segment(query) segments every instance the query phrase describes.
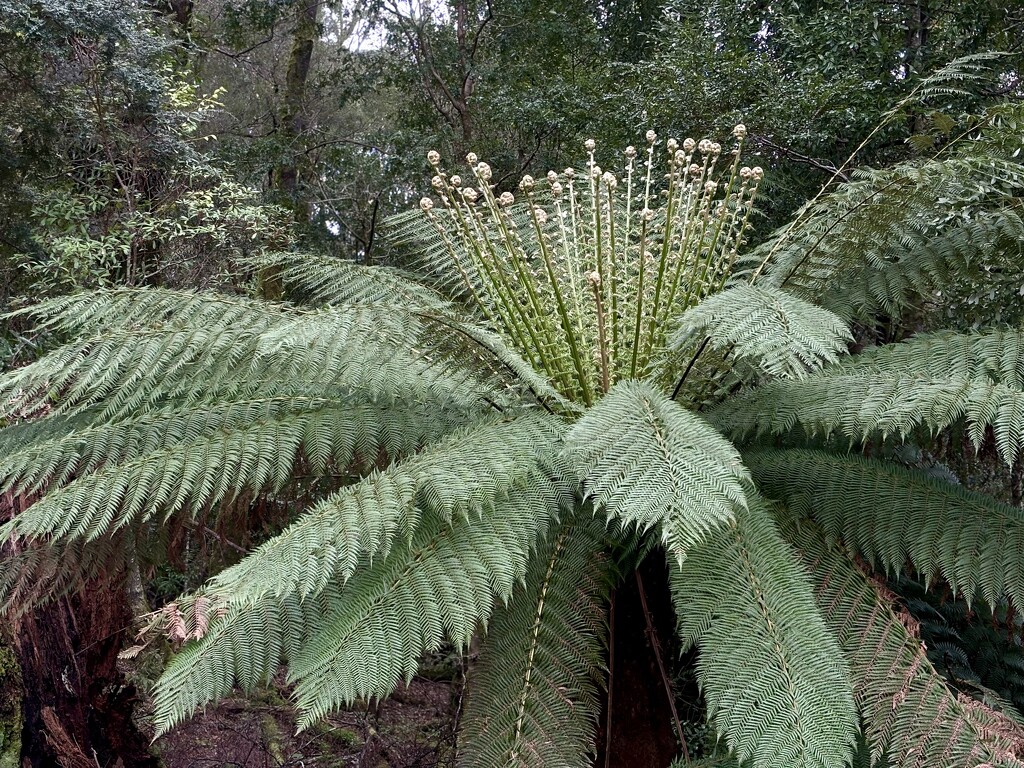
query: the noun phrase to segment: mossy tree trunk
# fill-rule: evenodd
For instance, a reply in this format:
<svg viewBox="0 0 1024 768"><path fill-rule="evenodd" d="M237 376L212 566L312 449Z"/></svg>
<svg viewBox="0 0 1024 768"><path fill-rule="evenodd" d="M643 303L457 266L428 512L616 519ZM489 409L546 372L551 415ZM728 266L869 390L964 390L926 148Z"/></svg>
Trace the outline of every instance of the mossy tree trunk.
<svg viewBox="0 0 1024 768"><path fill-rule="evenodd" d="M308 163L306 142L310 127L307 111L306 95L314 50L319 36L320 0L297 0L295 7L294 28L285 79L285 85L277 115L276 131L281 140L281 153L277 164L271 169L270 176L272 190L278 201L293 210L296 222L301 226L308 223L310 212L310 202L301 189L302 170ZM279 300L283 297L283 287L279 267L263 269L259 277L260 294L266 299Z"/></svg>
<svg viewBox="0 0 1024 768"><path fill-rule="evenodd" d="M0 634L0 756L0 768L7 768L3 726L13 721L4 706L20 699L20 758L13 763L21 768L94 768L98 765L125 768L159 768L159 762L148 750L148 739L132 720L137 693L119 669L118 656L133 628L133 615L129 600L127 572L123 569L98 575L61 595L25 611L5 616L4 634ZM0 494L0 521L7 520L32 503L32 498ZM0 550L0 569L5 556L18 556L20 544L9 540ZM20 676L20 691L10 692ZM15 670L7 671L8 655Z"/></svg>
<svg viewBox="0 0 1024 768"><path fill-rule="evenodd" d="M127 768L158 768L159 762L148 751L148 741L132 720L137 695L118 667L118 655L133 624L122 573L85 583L78 593L57 599L15 620L13 630L13 645L21 670L24 691L22 765L37 768L95 768L97 762L104 766L120 764Z"/></svg>

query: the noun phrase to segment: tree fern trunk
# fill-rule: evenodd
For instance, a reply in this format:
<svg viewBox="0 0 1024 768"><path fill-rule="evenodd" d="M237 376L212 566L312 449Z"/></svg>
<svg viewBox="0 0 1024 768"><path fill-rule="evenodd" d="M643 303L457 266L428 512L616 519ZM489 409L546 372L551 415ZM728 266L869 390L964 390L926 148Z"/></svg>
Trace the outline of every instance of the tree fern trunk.
<svg viewBox="0 0 1024 768"><path fill-rule="evenodd" d="M648 635L648 626L637 578L629 573L613 593L613 610L609 665L610 681L599 726L596 768L666 768L678 754L678 746L667 693L657 658ZM649 614L659 643L661 660L669 666L679 656L674 639L674 615L663 553L655 550L639 567Z"/></svg>
<svg viewBox="0 0 1024 768"><path fill-rule="evenodd" d="M160 762L148 752L147 739L130 719L136 699L135 688L128 684L117 665L117 655L133 622L122 578L113 577L88 583L77 594L61 598L16 620L13 630L13 644L21 669L24 693L23 704L22 767L92 768L120 763L126 768L157 768Z"/></svg>

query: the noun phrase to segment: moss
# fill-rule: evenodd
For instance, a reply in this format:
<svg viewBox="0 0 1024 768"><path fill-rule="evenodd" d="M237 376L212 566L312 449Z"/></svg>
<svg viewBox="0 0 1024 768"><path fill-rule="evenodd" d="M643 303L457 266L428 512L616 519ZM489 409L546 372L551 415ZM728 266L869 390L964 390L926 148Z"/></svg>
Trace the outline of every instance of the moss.
<svg viewBox="0 0 1024 768"><path fill-rule="evenodd" d="M4 638L0 635L0 768L18 768L20 762L21 708L22 689L20 669L13 651L4 643Z"/></svg>
<svg viewBox="0 0 1024 768"><path fill-rule="evenodd" d="M313 727L314 732L323 738L325 742L341 747L351 747L361 744L361 738L357 733L349 729L332 725L327 722L320 722Z"/></svg>
<svg viewBox="0 0 1024 768"><path fill-rule="evenodd" d="M287 762L284 748L285 744L284 738L280 728L275 718L271 714L267 714L262 717L261 724L261 729L265 745L269 753L276 764L282 765Z"/></svg>

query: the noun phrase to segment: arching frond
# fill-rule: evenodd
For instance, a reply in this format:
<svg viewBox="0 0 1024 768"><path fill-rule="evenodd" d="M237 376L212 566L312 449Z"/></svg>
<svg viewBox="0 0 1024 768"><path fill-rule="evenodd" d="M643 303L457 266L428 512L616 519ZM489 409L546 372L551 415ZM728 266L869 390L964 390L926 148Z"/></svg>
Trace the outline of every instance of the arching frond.
<svg viewBox="0 0 1024 768"><path fill-rule="evenodd" d="M201 641L189 645L171 663L157 688L157 728L165 731L205 703L228 693L236 682L247 689L266 682L282 660L289 662L305 726L357 697L383 696L391 691L401 675L410 676L421 654L448 641L460 645L467 642L478 621L486 621L494 597L508 601L514 582L523 578L528 550L570 496L567 487L537 463L525 468L505 462L505 478L495 472L504 457L496 456L488 478L470 479L472 469L481 470L483 458L465 468L462 478L449 489L458 472L449 466L444 476L428 475L428 463L420 466L419 487L411 492L387 472L371 477L312 511L309 523L302 519L278 541L272 540L183 606L189 626L210 626ZM292 554L301 553L304 542L312 560L295 562L300 573L282 572ZM254 584L235 595L219 594L217 590L244 584L244 577L251 577ZM476 481L476 504L459 494ZM330 519L330 510L341 513L341 525ZM354 568L348 566L352 554L361 552ZM321 536L323 546L316 548L315 536ZM439 468L436 454L431 468Z"/></svg>
<svg viewBox="0 0 1024 768"><path fill-rule="evenodd" d="M251 553L241 562L217 575L201 593L217 603L245 602L268 594L278 598L294 593L301 598L325 589L332 582L345 582L362 557L386 556L396 536L407 539L413 535L424 513L449 521L455 516L472 516L506 503L534 485L551 489L550 451L557 444L560 427L558 420L530 414L511 421L483 420L433 444L420 453L341 490L317 503L289 528ZM552 515L565 500L556 497L552 501Z"/></svg>
<svg viewBox="0 0 1024 768"><path fill-rule="evenodd" d="M929 661L916 634L916 624L906 613L893 614L894 596L858 570L844 553L826 543L825 535L812 523L804 521L785 525L786 534L795 542L815 580L817 601L851 668L855 694L873 761L888 757L888 764L902 768L922 768L933 766L976 766L987 765L1020 768L1024 732L1016 725L979 703L951 691Z"/></svg>
<svg viewBox="0 0 1024 768"><path fill-rule="evenodd" d="M496 598L507 603L516 582L523 580L530 550L549 523L558 494L554 485L537 481L489 511L421 526L408 546L396 547L387 559L351 577L333 611L327 613L290 664L289 679L296 683L295 699L301 713L300 726L304 727L357 698L380 697L391 692L399 676L411 677L423 652L438 649L445 641L464 648L480 622L486 622Z"/></svg>
<svg viewBox="0 0 1024 768"><path fill-rule="evenodd" d="M600 520L575 518L552 531L532 562L524 585L516 590L511 604L495 613L470 676L460 741L460 765L470 768L491 768L495 766L585 768L592 765L597 717L601 714L598 699L607 629L604 603L609 587L609 564L602 550L606 531Z"/></svg>
<svg viewBox="0 0 1024 768"><path fill-rule="evenodd" d="M139 422L104 423L23 449L0 460L0 471L7 469L7 483L38 485L50 481L55 486L74 475L69 484L56 488L19 515L3 530L4 534L91 540L132 523L182 512L190 514L236 496L241 490L278 490L290 482L297 460L307 458L313 472L324 472L329 464L345 469L358 457L375 462L381 454L397 458L450 431L461 419L440 409L412 403L399 414L390 407L360 401L292 400L249 401L213 411L157 412Z"/></svg>
<svg viewBox="0 0 1024 768"><path fill-rule="evenodd" d="M164 406L135 418L109 420L93 410L69 416L62 415L16 424L0 431L0 491L29 492L60 487L69 481L105 467L110 468L156 453L172 460L198 444L227 443L232 435L265 428L273 432L264 439L279 452L283 444L295 446L277 458L290 463L299 451L314 472L325 472L329 464L344 469L356 459L375 460L380 454L400 458L456 427L482 415L481 411L450 409L416 402L374 403L355 397L332 399L324 397L274 396L189 405L184 403ZM211 452L204 455L214 472L219 465ZM239 450L257 448L258 440L239 446ZM240 475L232 487L239 488L247 483Z"/></svg>
<svg viewBox="0 0 1024 768"><path fill-rule="evenodd" d="M246 261L248 265L261 269L273 268L284 284L288 298L297 303L311 306L377 303L395 304L424 309L444 309L449 302L437 293L415 281L412 276L392 267L360 265L348 260L307 252L274 252L261 254Z"/></svg>
<svg viewBox="0 0 1024 768"><path fill-rule="evenodd" d="M876 434L906 436L919 427L937 431L964 420L976 445L981 443L987 427L991 427L1002 458L1012 464L1024 444L1024 390L1020 389L1022 336L1020 331L1000 331L982 335L928 334L873 352L800 380L772 382L729 399L710 415L710 420L726 433L741 438L750 434L781 434L799 426L809 432L861 440Z"/></svg>
<svg viewBox="0 0 1024 768"><path fill-rule="evenodd" d="M847 318L871 319L879 311L896 316L911 304L978 285L1016 291L1020 243L1024 237L1024 221L1020 214L1020 200L1024 192L1024 168L1017 161L988 154L967 154L932 160L907 162L890 169L858 173L854 181L844 184L798 213L799 226L787 226L745 256L746 263L769 266L757 281L779 286Z"/></svg>
<svg viewBox="0 0 1024 768"><path fill-rule="evenodd" d="M698 676L714 724L741 762L760 768L839 767L850 761L857 724L848 671L814 601L811 586L794 553L780 536L761 501L737 515L737 520L711 533L671 574L671 586L683 644L699 646Z"/></svg>
<svg viewBox="0 0 1024 768"><path fill-rule="evenodd" d="M237 312L223 312L221 296L140 290L97 295L95 301L56 302L52 321L73 331L77 316L85 317L85 334L29 365L0 378L0 418L36 412L54 405L63 413L99 407L107 418L154 408L170 399L194 400L289 394L341 395L355 391L376 399L428 399L446 404L497 403L510 397L515 401L528 389L539 398L554 395L549 385L534 373L526 383L518 378L530 368L496 340L480 337L456 317L387 305L352 305L306 313L273 304L257 312L242 301Z"/></svg>
<svg viewBox="0 0 1024 768"><path fill-rule="evenodd" d="M749 477L735 448L703 420L678 405L647 384L627 380L616 385L598 404L589 409L567 434L565 453L584 489L584 494L611 516L644 530L659 525L666 545L676 559L683 560L689 549L712 529L733 519L735 512L747 505L743 481Z"/></svg>
<svg viewBox="0 0 1024 768"><path fill-rule="evenodd" d="M769 496L785 502L789 507L812 515L828 536L843 542L873 564L879 564L890 573L901 572L909 563L927 579L939 575L968 600L980 595L993 605L1003 594L1024 606L1024 511L920 472L887 462L851 455L843 456L815 450L750 451L744 455L760 489Z"/></svg>
<svg viewBox="0 0 1024 768"><path fill-rule="evenodd" d="M826 363L833 363L845 354L853 338L845 323L833 313L773 286L740 284L708 297L680 317L680 328L671 341L673 347L682 347L695 338L707 337L714 349L730 349L737 358L750 358L759 369L771 376L788 378L804 376L808 371L818 370Z"/></svg>

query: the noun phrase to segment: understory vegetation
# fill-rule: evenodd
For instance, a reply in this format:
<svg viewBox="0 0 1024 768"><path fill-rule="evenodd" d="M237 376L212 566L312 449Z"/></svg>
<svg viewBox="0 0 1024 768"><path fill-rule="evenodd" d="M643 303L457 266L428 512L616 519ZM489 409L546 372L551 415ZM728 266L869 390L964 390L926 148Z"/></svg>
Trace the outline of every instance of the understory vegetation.
<svg viewBox="0 0 1024 768"><path fill-rule="evenodd" d="M392 4L218 0L131 3L0 0L0 62L15 87L0 105L0 310L0 610L0 766L177 766L210 759L242 765L677 766L785 768L1024 765L1024 510L1024 164L1020 36L1024 11L1001 4L913 4L612 2Z"/></svg>

